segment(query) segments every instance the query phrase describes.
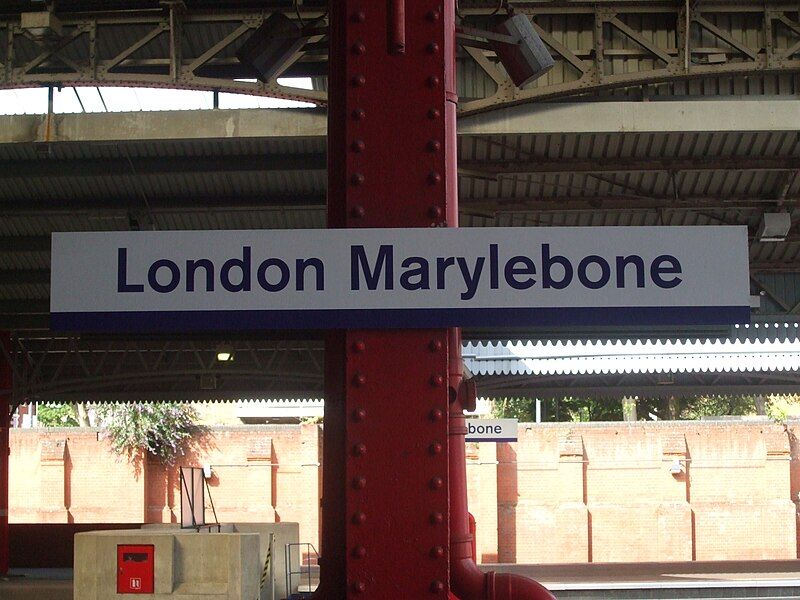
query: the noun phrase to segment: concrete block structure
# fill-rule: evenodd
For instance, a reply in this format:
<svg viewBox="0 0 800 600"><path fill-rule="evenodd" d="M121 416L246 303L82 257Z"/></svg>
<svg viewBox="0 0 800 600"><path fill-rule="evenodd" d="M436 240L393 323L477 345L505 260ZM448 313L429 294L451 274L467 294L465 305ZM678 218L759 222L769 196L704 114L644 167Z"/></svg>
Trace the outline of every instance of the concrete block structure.
<svg viewBox="0 0 800 600"><path fill-rule="evenodd" d="M154 549L154 593L147 596L153 600L191 600L198 598L205 600L236 600L258 597L260 567L258 563L259 549L259 536L255 534L227 533L204 533L149 530L126 530L77 533L75 541L74 597L84 600L105 600L128 597L117 593L117 550L119 545L152 545Z"/></svg>

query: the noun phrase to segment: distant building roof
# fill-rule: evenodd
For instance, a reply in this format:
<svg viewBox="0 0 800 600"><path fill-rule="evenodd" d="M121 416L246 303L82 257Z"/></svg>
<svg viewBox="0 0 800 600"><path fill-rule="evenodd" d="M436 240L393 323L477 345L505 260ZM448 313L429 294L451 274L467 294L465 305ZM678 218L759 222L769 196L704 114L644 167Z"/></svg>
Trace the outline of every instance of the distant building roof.
<svg viewBox="0 0 800 600"><path fill-rule="evenodd" d="M464 348L464 360L468 369L475 375L570 375L628 373L766 372L800 370L800 344L798 323L746 325L733 329L730 338L719 340L643 340L468 342Z"/></svg>

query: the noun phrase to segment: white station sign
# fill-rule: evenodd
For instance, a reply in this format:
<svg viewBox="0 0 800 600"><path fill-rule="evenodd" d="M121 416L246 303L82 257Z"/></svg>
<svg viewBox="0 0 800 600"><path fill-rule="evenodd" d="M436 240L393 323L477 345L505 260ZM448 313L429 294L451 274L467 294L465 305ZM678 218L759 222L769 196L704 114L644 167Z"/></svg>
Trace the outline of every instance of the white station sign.
<svg viewBox="0 0 800 600"><path fill-rule="evenodd" d="M743 227L683 227L485 228L193 231L54 233L52 239L51 313L53 329L92 330L134 330L412 328L459 326L725 324L750 321L747 229Z"/></svg>
<svg viewBox="0 0 800 600"><path fill-rule="evenodd" d="M516 442L518 438L518 423L517 419L466 419L467 427L466 442L473 442L489 441L493 442Z"/></svg>

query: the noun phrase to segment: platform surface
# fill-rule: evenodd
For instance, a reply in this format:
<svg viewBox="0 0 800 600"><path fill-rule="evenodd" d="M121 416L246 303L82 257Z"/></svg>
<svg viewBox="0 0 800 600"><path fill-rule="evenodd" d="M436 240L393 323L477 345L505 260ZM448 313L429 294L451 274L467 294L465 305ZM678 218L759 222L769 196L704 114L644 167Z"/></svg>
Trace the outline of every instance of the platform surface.
<svg viewBox="0 0 800 600"><path fill-rule="evenodd" d="M648 563L604 563L557 565L540 565L506 564L482 565L481 569L513 573L533 577L552 590L559 599L673 599L688 598L747 599L769 599L800 598L800 560L781 561L736 561L714 562ZM9 578L0 578L0 600L72 600L72 569L13 569Z"/></svg>

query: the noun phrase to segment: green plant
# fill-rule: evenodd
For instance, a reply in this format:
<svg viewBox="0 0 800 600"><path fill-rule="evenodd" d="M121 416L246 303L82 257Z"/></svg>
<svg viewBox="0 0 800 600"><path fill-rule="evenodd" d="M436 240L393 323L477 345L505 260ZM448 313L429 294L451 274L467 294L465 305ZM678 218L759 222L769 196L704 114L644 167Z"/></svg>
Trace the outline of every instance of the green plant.
<svg viewBox="0 0 800 600"><path fill-rule="evenodd" d="M163 403L139 403L107 404L100 407L97 412L102 424L109 436L113 450L118 454L125 455L131 460L137 460L143 452L157 457L162 463L173 464L176 458L186 453L184 447L200 429L195 423L196 413L194 409L183 404Z"/></svg>
<svg viewBox="0 0 800 600"><path fill-rule="evenodd" d="M768 398L766 409L767 414L770 418L778 422L784 422L791 418L797 418L800 414L800 398L796 395L773 395Z"/></svg>
<svg viewBox="0 0 800 600"><path fill-rule="evenodd" d="M75 427L79 426L73 407L67 404L43 404L41 403L37 405L37 420L39 425L43 427Z"/></svg>

